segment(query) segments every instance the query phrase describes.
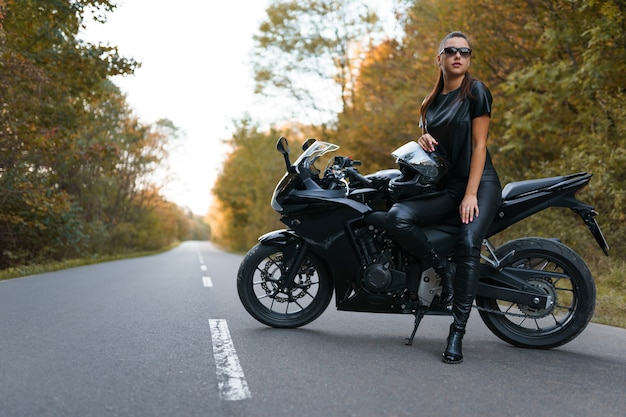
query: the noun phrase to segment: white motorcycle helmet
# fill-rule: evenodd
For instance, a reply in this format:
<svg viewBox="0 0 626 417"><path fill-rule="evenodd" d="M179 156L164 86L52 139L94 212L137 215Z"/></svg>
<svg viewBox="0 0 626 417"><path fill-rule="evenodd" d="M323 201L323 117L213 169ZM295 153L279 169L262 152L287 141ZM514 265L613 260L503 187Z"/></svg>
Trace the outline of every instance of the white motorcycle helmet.
<svg viewBox="0 0 626 417"><path fill-rule="evenodd" d="M395 150L392 154L400 168L402 175L389 181L389 193L392 201L396 202L419 198L439 192L445 185L445 181L448 171L448 164L446 160L436 152L427 153L415 141L411 141Z"/></svg>

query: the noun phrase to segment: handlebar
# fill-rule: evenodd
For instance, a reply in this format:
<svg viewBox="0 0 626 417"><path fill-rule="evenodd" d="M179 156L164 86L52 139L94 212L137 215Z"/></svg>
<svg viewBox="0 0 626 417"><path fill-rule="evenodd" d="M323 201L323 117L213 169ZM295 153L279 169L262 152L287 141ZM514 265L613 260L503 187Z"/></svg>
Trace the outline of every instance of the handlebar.
<svg viewBox="0 0 626 417"><path fill-rule="evenodd" d="M353 159L349 157L339 156L335 156L333 160L333 165L337 167L338 168L346 168L356 166L360 166L362 161L358 160L353 160Z"/></svg>
<svg viewBox="0 0 626 417"><path fill-rule="evenodd" d="M327 167L324 177L322 186L329 189L333 189L341 183L344 183L347 191L349 187L345 179L346 178L350 179L350 184L354 186L367 187L372 187L373 185L372 181L359 173L355 166L361 166L361 160L354 160L349 157L335 156L331 166Z"/></svg>
<svg viewBox="0 0 626 417"><path fill-rule="evenodd" d="M356 169L350 167L345 170L347 176L351 181L360 182L368 186L372 186L372 181L360 174Z"/></svg>

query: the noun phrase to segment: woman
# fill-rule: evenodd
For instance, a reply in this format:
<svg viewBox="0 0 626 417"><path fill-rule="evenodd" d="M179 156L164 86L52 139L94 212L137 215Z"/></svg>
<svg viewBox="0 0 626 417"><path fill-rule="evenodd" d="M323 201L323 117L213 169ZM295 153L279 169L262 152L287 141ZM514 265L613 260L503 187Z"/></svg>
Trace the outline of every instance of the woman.
<svg viewBox="0 0 626 417"><path fill-rule="evenodd" d="M442 279L443 293L441 298L444 305L451 298L453 319L442 360L446 363L455 364L463 362L462 341L479 280L480 253L482 241L501 203L501 185L486 147L491 111L492 97L487 87L481 82L472 78L468 73L472 50L467 36L460 32L453 32L446 36L441 43L437 59L439 78L432 91L421 105L421 122L423 134L417 142L427 152L437 152L445 157L450 164L446 192L427 199L411 200L394 204L386 217L395 236L406 249L434 267ZM440 222L454 216L458 221L460 231L455 251L456 273L452 273L447 261L438 255L419 226Z"/></svg>

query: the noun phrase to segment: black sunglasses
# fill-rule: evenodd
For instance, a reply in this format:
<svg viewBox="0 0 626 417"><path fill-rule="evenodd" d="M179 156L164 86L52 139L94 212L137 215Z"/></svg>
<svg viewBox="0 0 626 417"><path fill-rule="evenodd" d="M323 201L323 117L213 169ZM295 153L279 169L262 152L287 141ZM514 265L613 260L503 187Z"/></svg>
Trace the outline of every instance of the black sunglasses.
<svg viewBox="0 0 626 417"><path fill-rule="evenodd" d="M466 58L471 56L471 52L472 52L471 48L461 47L462 48L452 47L445 47L440 51L439 55L443 54L444 52L446 56L451 57L455 56L458 53L456 52L460 53L461 57L465 57Z"/></svg>

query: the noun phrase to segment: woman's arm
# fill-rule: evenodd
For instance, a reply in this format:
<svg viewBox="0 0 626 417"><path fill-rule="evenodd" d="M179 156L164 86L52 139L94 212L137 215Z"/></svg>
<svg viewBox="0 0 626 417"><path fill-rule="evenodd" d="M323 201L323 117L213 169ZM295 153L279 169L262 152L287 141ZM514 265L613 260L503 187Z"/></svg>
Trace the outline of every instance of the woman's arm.
<svg viewBox="0 0 626 417"><path fill-rule="evenodd" d="M460 205L459 210L462 222L466 224L473 221L474 217L478 217L479 213L477 194L480 182L484 169L487 150L486 146L490 120L490 116L486 113L485 115L472 119L472 153L470 163L470 170L465 195Z"/></svg>

